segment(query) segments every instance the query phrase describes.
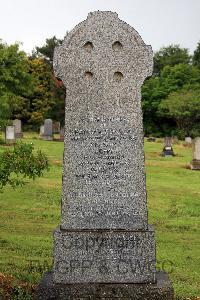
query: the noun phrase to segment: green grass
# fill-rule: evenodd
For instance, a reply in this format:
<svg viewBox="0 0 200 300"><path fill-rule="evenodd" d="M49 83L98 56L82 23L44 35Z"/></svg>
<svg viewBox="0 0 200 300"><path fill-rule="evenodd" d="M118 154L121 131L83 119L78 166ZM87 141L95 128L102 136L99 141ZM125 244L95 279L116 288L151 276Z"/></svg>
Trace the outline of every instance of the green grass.
<svg viewBox="0 0 200 300"><path fill-rule="evenodd" d="M162 144L158 142L154 143L145 142L145 150L147 182L149 217L149 223L154 225L156 230L157 250L158 268L168 271L175 290L176 299L192 299L200 296L200 290L198 286L200 282L199 267L200 254L199 241L200 232L199 225L200 203L200 172L186 169L186 165L191 161L191 148L185 147L181 143L174 146L176 157L164 158L159 155L162 149ZM6 187L3 194L0 194L0 272L6 275L12 275L18 280L22 282L36 283L40 281L42 275L46 270L51 269L52 261L52 232L60 221L60 210L62 167L63 143L59 142L52 142L39 140L36 133L31 133L25 135L24 141L34 143L35 147L45 151L49 158L51 167L49 171L43 177L15 190ZM0 152L6 147L0 145Z"/></svg>

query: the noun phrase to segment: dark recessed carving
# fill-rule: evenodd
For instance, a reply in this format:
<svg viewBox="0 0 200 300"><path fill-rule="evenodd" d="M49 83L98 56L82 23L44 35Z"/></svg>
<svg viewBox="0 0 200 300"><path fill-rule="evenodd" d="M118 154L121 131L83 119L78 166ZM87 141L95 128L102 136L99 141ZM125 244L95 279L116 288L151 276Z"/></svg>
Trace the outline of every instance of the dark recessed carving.
<svg viewBox="0 0 200 300"><path fill-rule="evenodd" d="M93 73L89 71L88 71L84 73L84 79L87 80L91 80L93 77Z"/></svg>
<svg viewBox="0 0 200 300"><path fill-rule="evenodd" d="M119 82L121 82L122 78L123 78L123 74L120 72L115 72L113 77L114 79L114 81Z"/></svg>
<svg viewBox="0 0 200 300"><path fill-rule="evenodd" d="M92 51L94 47L92 43L92 42L89 41L85 43L83 47L84 47L85 51L89 53L92 52Z"/></svg>
<svg viewBox="0 0 200 300"><path fill-rule="evenodd" d="M115 51L119 51L123 48L122 44L118 41L117 41L113 43L112 46L113 50Z"/></svg>

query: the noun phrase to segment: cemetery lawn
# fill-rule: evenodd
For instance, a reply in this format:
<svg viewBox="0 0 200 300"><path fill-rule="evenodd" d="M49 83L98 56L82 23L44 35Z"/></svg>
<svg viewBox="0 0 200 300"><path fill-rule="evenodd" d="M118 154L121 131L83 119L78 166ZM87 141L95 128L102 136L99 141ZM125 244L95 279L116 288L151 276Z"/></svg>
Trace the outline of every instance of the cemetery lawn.
<svg viewBox="0 0 200 300"><path fill-rule="evenodd" d="M159 155L163 145L160 141L153 143L145 141L145 151L149 216L149 223L154 224L156 232L158 269L165 269L169 274L175 290L176 299L197 299L200 295L200 249L199 245L200 229L200 171L192 171L185 168L191 159L191 147L184 147L182 143L174 146L174 150L177 156L170 158L164 158ZM37 133L25 133L24 142L32 142L36 149L40 149L47 153L50 163L50 171L45 173L44 177L29 182L23 187L13 190L9 187L5 188L3 194L0 194L0 273L0 277L12 275L19 286L29 286L39 282L43 273L52 268L52 232L60 222L60 211L62 168L63 142L53 141L44 141L37 139ZM0 145L0 152L7 147ZM32 299L25 296L17 299Z"/></svg>

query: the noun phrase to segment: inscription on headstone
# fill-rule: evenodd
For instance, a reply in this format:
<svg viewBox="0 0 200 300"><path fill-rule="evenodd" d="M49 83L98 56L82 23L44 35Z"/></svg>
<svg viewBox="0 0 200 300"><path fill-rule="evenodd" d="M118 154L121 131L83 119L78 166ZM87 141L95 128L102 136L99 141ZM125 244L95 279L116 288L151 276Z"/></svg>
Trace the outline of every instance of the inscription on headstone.
<svg viewBox="0 0 200 300"><path fill-rule="evenodd" d="M137 291L140 286L142 291L140 299L155 299L164 299L163 295L170 289L168 285L164 290L156 285L156 272L155 243L154 230L148 225L147 202L144 162L142 108L141 110L141 86L145 79L152 74L153 64L153 55L151 47L145 44L138 33L131 27L119 19L116 13L99 11L89 14L87 19L74 28L55 51L54 56L54 65L55 75L62 80L66 88L65 127L64 148L62 208L61 226L54 232L54 263L52 283L48 287L52 284L57 291L57 299L71 299L70 296L79 299L77 290L80 283L84 284L84 295L88 292L94 293L94 297L99 295L98 284L104 283L111 291L105 291L98 299L115 298L112 284L119 284L121 292L120 300L124 298L125 292L130 287L133 296L138 295ZM152 287L154 296L148 294ZM141 284L136 287L135 283ZM159 292L162 296L158 297Z"/></svg>

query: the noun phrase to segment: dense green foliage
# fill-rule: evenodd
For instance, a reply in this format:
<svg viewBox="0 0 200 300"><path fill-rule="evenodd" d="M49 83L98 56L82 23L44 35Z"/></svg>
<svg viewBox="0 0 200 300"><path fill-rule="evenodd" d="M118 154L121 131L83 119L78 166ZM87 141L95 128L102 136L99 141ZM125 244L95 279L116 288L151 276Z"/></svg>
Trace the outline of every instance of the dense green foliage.
<svg viewBox="0 0 200 300"><path fill-rule="evenodd" d="M142 104L144 116L144 128L147 135L152 134L160 136L164 134L171 135L177 135L182 138L184 134L196 136L200 134L199 127L200 116L199 105L195 106L199 103L200 77L200 68L198 68L197 63L193 66L190 62L190 58L186 50L176 46L170 46L155 53L154 57L156 70L151 78L146 80L142 88ZM176 106L176 110L181 109L182 116L187 114L187 123L185 118L184 125L178 121L177 114L171 110ZM190 96L188 105L183 104L186 100L186 96ZM193 119L194 117L194 112L193 108L196 106L195 119L195 123ZM186 123L190 125L188 129L186 127ZM184 98L182 93L186 93Z"/></svg>
<svg viewBox="0 0 200 300"><path fill-rule="evenodd" d="M198 67L199 69L200 67L200 42L199 42L195 51L194 52L193 59L192 62L193 60L193 65Z"/></svg>
<svg viewBox="0 0 200 300"><path fill-rule="evenodd" d="M6 185L10 185L13 188L17 187L17 186L25 184L25 178L34 179L43 175L44 170L48 170L48 160L45 154L38 150L36 154L33 153L34 148L33 144L19 143L15 145L13 150L7 149L0 154L0 192Z"/></svg>
<svg viewBox="0 0 200 300"><path fill-rule="evenodd" d="M175 92L170 93L168 97L160 103L159 108L161 114L171 117L176 123L178 129L179 135L183 137L188 136L194 137L200 135L200 90L186 89L182 89Z"/></svg>
<svg viewBox="0 0 200 300"><path fill-rule="evenodd" d="M178 64L188 64L190 61L190 56L188 52L188 49L184 48L180 48L179 45L169 45L171 46L161 48L158 52L155 53L154 58L154 74L158 75L165 66L170 66L172 67Z"/></svg>
<svg viewBox="0 0 200 300"><path fill-rule="evenodd" d="M0 42L0 126L4 127L9 121L11 119L17 118L22 120L23 124L28 125L30 127L37 128L43 123L44 119L50 117L56 121L60 121L64 124L64 108L65 90L61 81L55 78L53 74L52 63L53 52L56 45L60 44L60 41L54 37L51 39L47 39L46 46L37 49L30 58L24 52L19 50L19 44L9 45Z"/></svg>
<svg viewBox="0 0 200 300"><path fill-rule="evenodd" d="M11 45L9 46L0 41L0 127L6 124L8 119L12 118L12 112L17 108L21 111L25 105L26 106L27 99L30 94L32 88L31 83L31 77L28 71L28 59L23 51L19 51L19 45L17 44Z"/></svg>

